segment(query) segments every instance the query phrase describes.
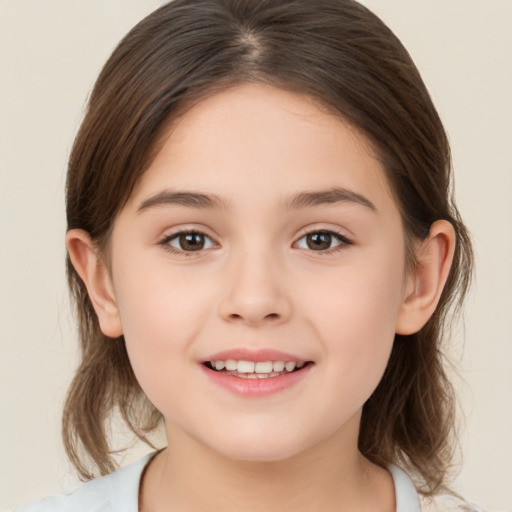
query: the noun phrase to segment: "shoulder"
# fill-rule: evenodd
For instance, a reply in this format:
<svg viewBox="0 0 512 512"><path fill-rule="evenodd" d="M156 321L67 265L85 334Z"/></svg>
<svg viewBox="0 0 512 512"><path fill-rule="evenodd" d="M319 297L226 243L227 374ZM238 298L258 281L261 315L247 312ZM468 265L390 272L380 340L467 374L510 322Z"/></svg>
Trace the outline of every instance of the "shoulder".
<svg viewBox="0 0 512 512"><path fill-rule="evenodd" d="M67 512L71 511L76 512L138 512L138 496L140 480L143 471L153 454L148 455L132 464L113 473L85 483L80 486L72 492L44 498L24 506L15 509L11 512Z"/></svg>
<svg viewBox="0 0 512 512"><path fill-rule="evenodd" d="M391 464L388 468L392 475L395 485L395 492L397 505L396 512L485 512L484 510L472 504L466 502L452 495L446 494L428 498L419 494L412 480L407 473L400 468Z"/></svg>
<svg viewBox="0 0 512 512"><path fill-rule="evenodd" d="M441 495L431 498L421 497L420 499L422 512L487 512L477 506L469 503L451 495Z"/></svg>

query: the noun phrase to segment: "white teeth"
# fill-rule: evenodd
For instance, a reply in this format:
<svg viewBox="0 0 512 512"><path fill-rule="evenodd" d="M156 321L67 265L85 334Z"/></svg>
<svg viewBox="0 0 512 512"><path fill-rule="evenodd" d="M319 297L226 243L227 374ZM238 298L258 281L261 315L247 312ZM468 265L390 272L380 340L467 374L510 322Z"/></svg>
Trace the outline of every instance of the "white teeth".
<svg viewBox="0 0 512 512"><path fill-rule="evenodd" d="M285 368L285 362L283 361L277 361L273 362L273 371L276 372L282 372Z"/></svg>
<svg viewBox="0 0 512 512"><path fill-rule="evenodd" d="M255 372L259 374L268 374L272 372L273 368L273 363L270 361L266 362L257 362L255 365Z"/></svg>
<svg viewBox="0 0 512 512"><path fill-rule="evenodd" d="M246 378L265 378L279 376L285 371L289 373L305 366L305 362L299 362L291 361L287 362L281 361L261 361L257 362L242 360L238 360L229 359L227 360L220 360L210 361L211 366L216 370Z"/></svg>
<svg viewBox="0 0 512 512"><path fill-rule="evenodd" d="M236 370L240 373L254 373L255 366L255 362L241 360L237 362L237 366Z"/></svg>
<svg viewBox="0 0 512 512"><path fill-rule="evenodd" d="M236 371L237 369L237 362L236 360L228 359L230 360L226 360L225 365L226 370L231 371Z"/></svg>
<svg viewBox="0 0 512 512"><path fill-rule="evenodd" d="M285 368L288 372L292 372L295 369L296 365L296 363L294 362L288 362L285 364Z"/></svg>

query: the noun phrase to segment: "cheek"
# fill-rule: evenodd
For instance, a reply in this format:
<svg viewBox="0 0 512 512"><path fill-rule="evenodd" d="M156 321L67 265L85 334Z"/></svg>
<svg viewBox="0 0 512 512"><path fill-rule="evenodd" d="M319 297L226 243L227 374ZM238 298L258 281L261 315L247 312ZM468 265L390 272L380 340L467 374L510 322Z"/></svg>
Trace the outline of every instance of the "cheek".
<svg viewBox="0 0 512 512"><path fill-rule="evenodd" d="M179 339L184 343L191 337L211 298L213 291L208 289L209 279L199 279L191 269L170 264L162 255L151 257L151 253L141 257L134 256L120 259L115 268L114 282L116 283L115 293L125 337L134 338L134 342L144 339L153 344L173 345L169 341Z"/></svg>
<svg viewBox="0 0 512 512"><path fill-rule="evenodd" d="M338 381L346 395L365 400L369 397L381 379L387 364L394 340L396 320L400 308L402 296L403 266L391 259L386 263L381 260L379 265L365 265L362 261L358 269L352 266L345 271L334 273L328 279L315 281L316 292L308 294L312 298L309 302L310 321L317 331L323 347L329 378Z"/></svg>
<svg viewBox="0 0 512 512"><path fill-rule="evenodd" d="M137 266L138 271L129 273L128 269L137 268L128 262L124 262L117 267L117 274L125 278L117 280L116 298L121 318L127 351L135 374L141 386L152 402L161 410L163 406L162 391L169 390L171 386L179 386L189 363L195 363L191 355L190 348L201 330L211 305L205 290L197 283L191 283L183 273L175 270L171 272L168 265Z"/></svg>

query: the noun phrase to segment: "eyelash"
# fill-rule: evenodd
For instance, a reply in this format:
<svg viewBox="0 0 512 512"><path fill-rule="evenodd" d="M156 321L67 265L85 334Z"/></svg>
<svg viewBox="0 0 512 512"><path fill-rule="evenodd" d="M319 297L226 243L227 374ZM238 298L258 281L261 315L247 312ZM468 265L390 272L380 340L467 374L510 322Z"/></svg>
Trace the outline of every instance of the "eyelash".
<svg viewBox="0 0 512 512"><path fill-rule="evenodd" d="M327 235L338 241L339 243L333 247L325 250L317 250L306 248L311 252L319 254L317 255L325 256L333 254L345 249L348 245L353 245L352 241L344 235L338 232L333 230L323 229L309 231L303 234L294 245L298 244L302 240L311 235Z"/></svg>
<svg viewBox="0 0 512 512"><path fill-rule="evenodd" d="M166 250L172 253L188 257L192 256L196 253L200 253L204 250L203 248L193 251L187 251L183 249L178 249L170 245L170 242L182 236L189 235L189 234L200 235L207 239L211 241L213 246L219 245L213 241L211 237L202 232L198 230L184 230L171 234L173 235L166 236L159 244Z"/></svg>
<svg viewBox="0 0 512 512"><path fill-rule="evenodd" d="M338 244L331 248L324 250L317 250L306 248L306 250L323 255L329 255L344 249L345 247L353 244L353 242L344 235L336 231L324 229L319 229L306 232L294 243L294 246L307 237L311 235L316 235L320 234L330 236L339 242ZM181 255L187 257L193 256L195 253L199 253L205 250L204 248L196 250L189 251L182 249L178 249L170 245L170 242L177 239L182 236L191 234L200 235L211 242L213 247L218 245L213 239L201 231L195 230L184 230L165 237L165 238L158 243L166 250L172 253Z"/></svg>

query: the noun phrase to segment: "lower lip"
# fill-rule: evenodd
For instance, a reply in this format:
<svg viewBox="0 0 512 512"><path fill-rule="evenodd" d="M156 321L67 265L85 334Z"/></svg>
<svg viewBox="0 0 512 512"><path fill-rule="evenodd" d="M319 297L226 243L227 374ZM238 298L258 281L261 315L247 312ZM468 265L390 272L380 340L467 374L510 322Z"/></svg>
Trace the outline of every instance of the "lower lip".
<svg viewBox="0 0 512 512"><path fill-rule="evenodd" d="M313 364L309 363L300 370L274 377L252 379L239 377L212 370L201 364L202 369L213 382L235 394L248 397L261 397L275 394L290 388L296 384L308 374Z"/></svg>

